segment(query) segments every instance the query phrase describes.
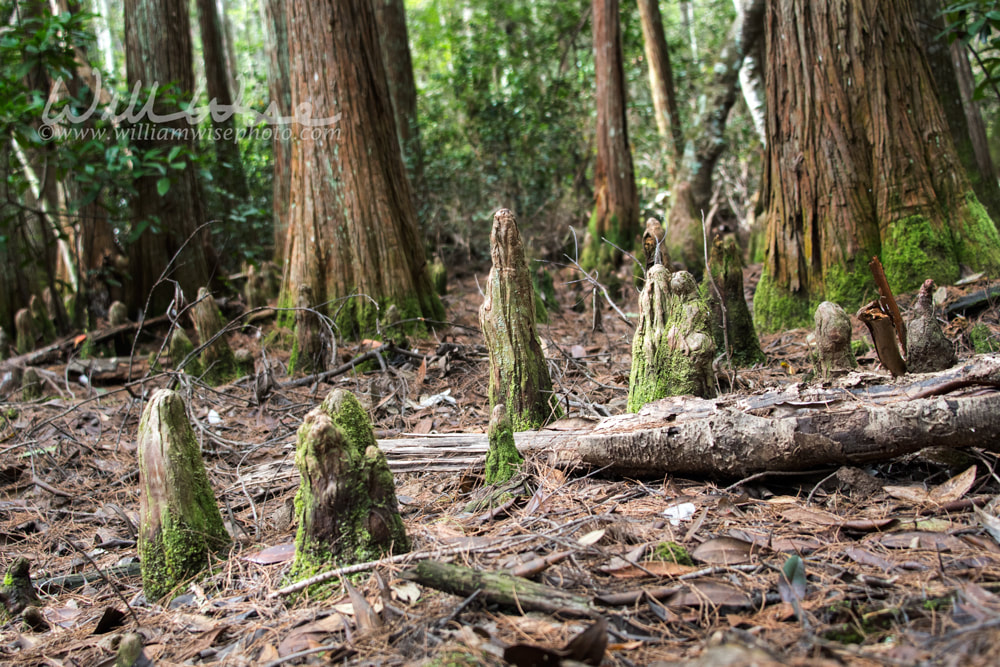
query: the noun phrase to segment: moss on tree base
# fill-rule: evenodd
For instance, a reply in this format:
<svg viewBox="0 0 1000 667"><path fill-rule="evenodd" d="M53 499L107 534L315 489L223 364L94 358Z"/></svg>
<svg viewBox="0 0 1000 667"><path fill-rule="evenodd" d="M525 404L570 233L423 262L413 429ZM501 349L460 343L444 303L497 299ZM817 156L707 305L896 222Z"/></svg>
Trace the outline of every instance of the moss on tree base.
<svg viewBox="0 0 1000 667"><path fill-rule="evenodd" d="M198 574L209 565L210 555L227 547L231 540L225 528L203 464L198 444L187 418L183 402L179 395L169 390L160 389L153 394L141 418L138 437L138 452L140 472L140 525L138 545L144 591L148 600L155 600L167 595L187 579Z"/></svg>
<svg viewBox="0 0 1000 667"><path fill-rule="evenodd" d="M515 444L511 424L503 404L498 404L493 410L488 431L489 447L486 458L485 467L485 484L498 484L506 482L514 476L524 461Z"/></svg>

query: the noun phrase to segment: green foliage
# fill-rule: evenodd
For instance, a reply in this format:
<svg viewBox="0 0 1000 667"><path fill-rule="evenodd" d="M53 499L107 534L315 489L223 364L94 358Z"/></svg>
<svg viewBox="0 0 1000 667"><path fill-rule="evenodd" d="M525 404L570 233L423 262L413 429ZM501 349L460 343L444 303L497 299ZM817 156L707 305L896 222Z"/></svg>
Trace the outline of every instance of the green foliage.
<svg viewBox="0 0 1000 667"><path fill-rule="evenodd" d="M991 89L1000 102L1000 10L994 0L955 1L944 7L941 12L944 19L946 28L942 35L951 40L960 40L972 54L980 69L978 80L974 92L975 99L982 99Z"/></svg>

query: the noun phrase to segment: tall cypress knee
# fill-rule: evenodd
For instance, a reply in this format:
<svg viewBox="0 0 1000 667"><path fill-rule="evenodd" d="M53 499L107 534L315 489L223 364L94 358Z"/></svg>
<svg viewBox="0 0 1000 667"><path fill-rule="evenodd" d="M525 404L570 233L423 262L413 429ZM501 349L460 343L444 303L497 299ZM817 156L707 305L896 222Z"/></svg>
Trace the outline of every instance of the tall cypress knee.
<svg viewBox="0 0 1000 667"><path fill-rule="evenodd" d="M161 388L153 394L142 415L138 435L138 453L140 476L140 525L138 545L144 591L148 600L161 598L209 565L210 555L226 548L231 540L225 528L201 458L199 447L187 417L182 399L173 391Z"/></svg>
<svg viewBox="0 0 1000 667"><path fill-rule="evenodd" d="M515 217L509 209L500 209L495 213L491 236L492 267L488 277L484 302L480 308L479 317L489 355L490 364L489 397L491 411L498 404L505 404L514 431L522 431L539 427L557 410L550 377L535 325L536 321L534 291Z"/></svg>

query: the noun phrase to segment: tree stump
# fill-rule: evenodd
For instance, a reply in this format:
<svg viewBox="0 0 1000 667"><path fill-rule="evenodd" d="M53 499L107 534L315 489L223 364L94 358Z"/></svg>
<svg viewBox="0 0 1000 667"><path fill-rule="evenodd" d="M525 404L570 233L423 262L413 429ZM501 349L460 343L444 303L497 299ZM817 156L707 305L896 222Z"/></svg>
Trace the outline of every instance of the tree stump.
<svg viewBox="0 0 1000 667"><path fill-rule="evenodd" d="M696 281L690 273L681 271L671 274L666 267L655 265L649 271L639 302L639 322L633 341L628 406L629 412L635 412L648 402L668 396L688 394L708 398L715 395L715 382L713 364L716 348L711 336L709 320L710 314L707 305L698 298Z"/></svg>
<svg viewBox="0 0 1000 667"><path fill-rule="evenodd" d="M909 322L907 340L907 364L911 372L934 372L944 370L958 363L954 345L944 334L938 321L933 300L934 284L933 279L927 279L922 285L913 308L915 317Z"/></svg>
<svg viewBox="0 0 1000 667"><path fill-rule="evenodd" d="M851 323L849 317L842 307L826 300L818 306L814 316L816 341L818 350L819 373L823 378L828 378L835 374L848 371L858 367L851 345Z"/></svg>
<svg viewBox="0 0 1000 667"><path fill-rule="evenodd" d="M309 412L298 432L296 464L301 476L300 486L294 503L298 524L292 578L301 579L333 567L376 559L389 552L402 553L410 550L409 540L399 513L393 478L383 454L377 445L368 415L354 396L342 388L330 393L320 406Z"/></svg>
<svg viewBox="0 0 1000 667"><path fill-rule="evenodd" d="M328 352L323 333L323 324L318 313L314 310L317 306L311 288L307 285L303 284L298 287L297 309L295 313L295 341L289 363L289 373L300 372L306 374L321 373L327 369L328 361Z"/></svg>
<svg viewBox="0 0 1000 667"><path fill-rule="evenodd" d="M24 372L22 376L21 383L22 401L33 401L41 398L43 394L42 387L42 381L40 376L34 368L29 367Z"/></svg>
<svg viewBox="0 0 1000 667"><path fill-rule="evenodd" d="M226 323L213 297L205 287L200 287L198 293L198 299L191 309L191 317L200 342L203 347L200 358L204 381L210 385L218 385L230 380L240 374L241 370L237 363L230 347L224 336L220 336L210 343L205 345L223 329Z"/></svg>
<svg viewBox="0 0 1000 667"><path fill-rule="evenodd" d="M158 389L152 396L141 417L137 440L140 480L140 523L138 545L144 591L148 600L153 601L168 594L187 579L196 575L208 566L210 555L226 548L231 540L226 530L207 476L196 439L187 417L184 404L179 394L166 389Z"/></svg>
<svg viewBox="0 0 1000 667"><path fill-rule="evenodd" d="M35 326L36 334L40 334L41 338L43 344L48 344L55 340L56 336L56 329L52 319L49 317L45 307L44 301L36 295L32 295L29 301L29 307Z"/></svg>
<svg viewBox="0 0 1000 667"><path fill-rule="evenodd" d="M16 343L16 350L18 355L22 355L27 354L34 350L37 342L37 334L33 317L30 310L26 308L21 308L15 315Z"/></svg>
<svg viewBox="0 0 1000 667"><path fill-rule="evenodd" d="M485 484L498 484L508 481L518 470L525 460L516 448L510 421L504 405L498 404L493 408L488 431L489 447L486 458L485 467Z"/></svg>
<svg viewBox="0 0 1000 667"><path fill-rule="evenodd" d="M705 275L710 276L715 286L709 285L707 296L712 315L713 338L717 349L724 349L727 339L730 348L732 363L738 367L747 367L766 362L766 358L761 349L745 297L743 285L743 263L740 248L732 236L724 238L716 237L711 249L710 262L710 272ZM722 332L725 325L725 336Z"/></svg>
<svg viewBox="0 0 1000 667"><path fill-rule="evenodd" d="M506 405L513 431L523 431L539 427L558 410L552 388L552 383L537 333L534 291L515 217L507 208L495 212L491 236L492 267L488 276L484 301L478 314L489 355L490 366L489 397L491 410L498 404Z"/></svg>

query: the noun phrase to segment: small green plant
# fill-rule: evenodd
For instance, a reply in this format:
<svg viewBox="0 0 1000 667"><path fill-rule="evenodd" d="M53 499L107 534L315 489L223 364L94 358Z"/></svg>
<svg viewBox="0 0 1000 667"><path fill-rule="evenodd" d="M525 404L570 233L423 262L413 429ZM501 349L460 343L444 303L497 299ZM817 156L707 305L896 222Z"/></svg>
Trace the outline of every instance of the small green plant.
<svg viewBox="0 0 1000 667"><path fill-rule="evenodd" d="M673 562L682 565L693 566L694 563L687 550L683 546L671 541L658 543L655 548L652 555L652 559L668 562Z"/></svg>

